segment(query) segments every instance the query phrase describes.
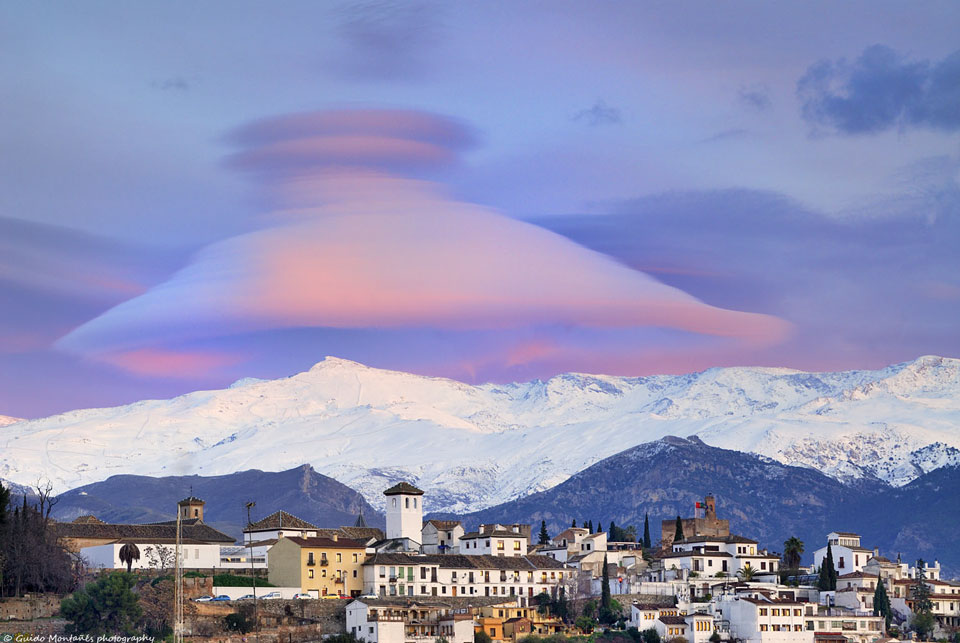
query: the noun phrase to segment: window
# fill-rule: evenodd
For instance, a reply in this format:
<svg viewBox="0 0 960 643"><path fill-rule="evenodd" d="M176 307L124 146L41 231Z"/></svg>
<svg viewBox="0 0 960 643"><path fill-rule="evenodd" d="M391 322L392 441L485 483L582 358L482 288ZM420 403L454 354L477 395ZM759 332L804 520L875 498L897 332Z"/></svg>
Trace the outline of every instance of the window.
<svg viewBox="0 0 960 643"><path fill-rule="evenodd" d="M314 571L315 570L312 569L308 570L308 577L309 579L313 579L314 577Z"/></svg>
<svg viewBox="0 0 960 643"><path fill-rule="evenodd" d="M417 508L417 500L415 497L413 500L413 504L414 508Z"/></svg>
<svg viewBox="0 0 960 643"><path fill-rule="evenodd" d="M842 556L840 557L839 558L838 569L843 569L845 566L844 561L844 557Z"/></svg>
<svg viewBox="0 0 960 643"><path fill-rule="evenodd" d="M356 569L354 569L353 572L353 578L357 578L358 577L358 573Z"/></svg>
<svg viewBox="0 0 960 643"><path fill-rule="evenodd" d="M341 553L337 553L336 556L336 562L342 562L342 555Z"/></svg>
<svg viewBox="0 0 960 643"><path fill-rule="evenodd" d="M315 564L314 553L312 552L308 552L307 563L309 565L313 565Z"/></svg>
<svg viewBox="0 0 960 643"><path fill-rule="evenodd" d="M392 500L392 505L393 507L397 507L397 499L395 496Z"/></svg>
<svg viewBox="0 0 960 643"><path fill-rule="evenodd" d="M354 553L352 559L354 563L358 562L358 554L356 553Z"/></svg>
<svg viewBox="0 0 960 643"><path fill-rule="evenodd" d="M405 498L405 508L408 509L410 508L410 500L409 498Z"/></svg>
<svg viewBox="0 0 960 643"><path fill-rule="evenodd" d="M768 612L767 608L760 608L759 610L760 616L765 616L769 613Z"/></svg>

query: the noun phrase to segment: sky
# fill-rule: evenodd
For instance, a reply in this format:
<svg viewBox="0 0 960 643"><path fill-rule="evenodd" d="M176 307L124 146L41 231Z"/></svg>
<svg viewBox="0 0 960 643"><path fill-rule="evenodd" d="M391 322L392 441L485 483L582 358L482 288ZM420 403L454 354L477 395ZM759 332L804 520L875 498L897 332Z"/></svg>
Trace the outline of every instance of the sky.
<svg viewBox="0 0 960 643"><path fill-rule="evenodd" d="M960 357L960 9L956 2L380 2L231 2L4 3L0 12L0 288L0 414L26 418L222 387L242 377L280 378L306 369L329 354L379 367L476 382L529 380L571 371L628 375L689 372L719 366L775 366L814 371L877 368L929 354Z"/></svg>

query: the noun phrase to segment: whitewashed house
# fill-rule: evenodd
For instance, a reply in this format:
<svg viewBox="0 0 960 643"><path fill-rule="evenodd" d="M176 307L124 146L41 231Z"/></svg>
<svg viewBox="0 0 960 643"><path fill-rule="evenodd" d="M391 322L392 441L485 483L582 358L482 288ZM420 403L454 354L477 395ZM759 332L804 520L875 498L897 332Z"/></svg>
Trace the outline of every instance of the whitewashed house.
<svg viewBox="0 0 960 643"><path fill-rule="evenodd" d="M713 602L713 610L716 621L724 621L724 628L729 630L730 637L749 643L814 643L814 632L806 629L805 612L805 603L788 599L775 599L734 595L727 595Z"/></svg>
<svg viewBox="0 0 960 643"><path fill-rule="evenodd" d="M826 536L831 550L835 569L839 575L862 571L870 559L880 554L877 550L868 549L861 546L861 539L859 535L851 532L831 532ZM814 568L819 570L823 563L829 547L825 546L814 552Z"/></svg>
<svg viewBox="0 0 960 643"><path fill-rule="evenodd" d="M424 522L421 532L421 552L425 554L438 554L459 553L460 539L464 536L465 531L460 521L434 520L429 520Z"/></svg>
<svg viewBox="0 0 960 643"><path fill-rule="evenodd" d="M460 537L460 553L464 555L514 557L527 555L529 544L529 525L502 525L498 524L488 525L481 524L478 531L466 533Z"/></svg>
<svg viewBox="0 0 960 643"><path fill-rule="evenodd" d="M442 638L451 643L473 643L475 622L469 608L462 607L454 608L449 605L422 600L357 599L346 606L346 630L367 643L433 643Z"/></svg>

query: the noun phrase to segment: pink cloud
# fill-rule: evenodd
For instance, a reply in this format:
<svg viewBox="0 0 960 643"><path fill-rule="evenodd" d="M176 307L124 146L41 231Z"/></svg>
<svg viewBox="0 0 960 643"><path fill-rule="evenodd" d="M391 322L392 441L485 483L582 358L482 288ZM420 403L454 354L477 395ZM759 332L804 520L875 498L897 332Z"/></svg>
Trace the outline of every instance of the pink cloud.
<svg viewBox="0 0 960 643"><path fill-rule="evenodd" d="M169 356L141 352L174 341L199 339L267 329L309 327L344 328L433 328L449 330L511 330L555 324L598 329L663 327L731 339L756 347L781 342L791 330L789 324L772 316L712 307L681 291L545 229L509 218L493 210L449 199L437 185L366 170L327 169L303 175L286 176L272 183L284 202L297 204L296 210L279 212L273 227L228 239L204 249L193 262L166 282L110 310L71 333L60 342L64 348L86 354L117 353L137 356L114 361L119 365L163 370ZM292 167L321 150L361 158L431 154L430 144L415 140L384 146L384 139L357 136L358 123L338 113L348 123L350 136L344 139L327 120L326 138L292 138L306 126L298 121L273 123L274 137L248 132L246 136L266 143L250 152L272 167ZM547 345L518 349L507 361L545 359L552 350ZM382 123L374 115L364 114L360 122ZM425 122L412 120L426 132Z"/></svg>
<svg viewBox="0 0 960 643"><path fill-rule="evenodd" d="M109 353L98 356L98 360L140 375L176 378L189 378L198 376L242 361L242 357L221 353L201 351L193 352L145 348L126 352Z"/></svg>

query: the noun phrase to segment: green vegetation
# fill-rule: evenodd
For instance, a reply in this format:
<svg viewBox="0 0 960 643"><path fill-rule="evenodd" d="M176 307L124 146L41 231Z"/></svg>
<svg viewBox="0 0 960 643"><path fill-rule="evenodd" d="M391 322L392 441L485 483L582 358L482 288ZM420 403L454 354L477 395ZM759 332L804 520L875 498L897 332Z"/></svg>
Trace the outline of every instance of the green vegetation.
<svg viewBox="0 0 960 643"><path fill-rule="evenodd" d="M784 550L782 558L783 566L788 569L794 570L799 568L804 550L804 543L795 537L792 537L784 542Z"/></svg>
<svg viewBox="0 0 960 643"><path fill-rule="evenodd" d="M225 628L230 631L236 631L245 634L253 630L256 624L255 621L254 606L250 604L242 604L235 613L227 615L224 619Z"/></svg>
<svg viewBox="0 0 960 643"><path fill-rule="evenodd" d="M890 601L886 591L882 578L880 578L876 587L873 599L873 615L884 616L885 622L885 629L889 629L893 613Z"/></svg>
<svg viewBox="0 0 960 643"><path fill-rule="evenodd" d="M545 520L542 520L539 535L539 545L545 545L549 544L550 538L549 534L546 527Z"/></svg>
<svg viewBox="0 0 960 643"><path fill-rule="evenodd" d="M254 583L259 587L274 587L276 586L263 579L229 574L217 574L213 576L213 582L214 586L223 587L254 587Z"/></svg>
<svg viewBox="0 0 960 643"><path fill-rule="evenodd" d="M649 526L649 518L647 513L645 513L644 522L643 541L642 546L646 549L650 549L652 545L651 540Z"/></svg>
<svg viewBox="0 0 960 643"><path fill-rule="evenodd" d="M916 578L911 590L911 596L913 600L913 609L914 615L911 621L911 627L922 640L926 640L936 625L936 619L932 613L933 606L930 597L930 589L926 581L925 562L922 558L916 561Z"/></svg>
<svg viewBox="0 0 960 643"><path fill-rule="evenodd" d="M492 640L489 634L484 631L485 630L480 629L475 632L474 637L474 643L492 643Z"/></svg>
<svg viewBox="0 0 960 643"><path fill-rule="evenodd" d="M681 517L678 515L676 518L676 526L674 538L674 542L684 540L684 535Z"/></svg>
<svg viewBox="0 0 960 643"><path fill-rule="evenodd" d="M137 631L136 627L143 614L136 595L131 591L136 579L132 574L121 572L113 572L100 578L62 601L60 610L62 617L72 622L65 628L68 634L79 635L88 634L97 636L115 634L133 635Z"/></svg>
<svg viewBox="0 0 960 643"><path fill-rule="evenodd" d="M819 590L824 591L832 591L836 589L837 579L838 575L834 563L831 544L828 543L827 553L820 568L818 581L817 585Z"/></svg>

